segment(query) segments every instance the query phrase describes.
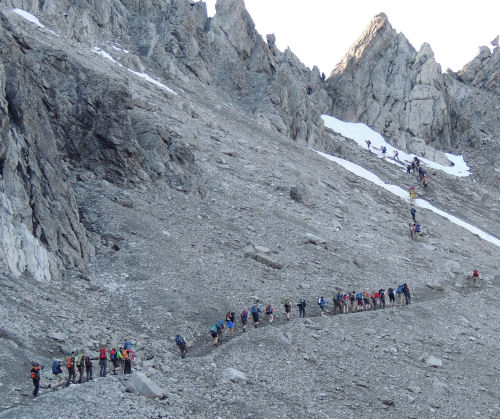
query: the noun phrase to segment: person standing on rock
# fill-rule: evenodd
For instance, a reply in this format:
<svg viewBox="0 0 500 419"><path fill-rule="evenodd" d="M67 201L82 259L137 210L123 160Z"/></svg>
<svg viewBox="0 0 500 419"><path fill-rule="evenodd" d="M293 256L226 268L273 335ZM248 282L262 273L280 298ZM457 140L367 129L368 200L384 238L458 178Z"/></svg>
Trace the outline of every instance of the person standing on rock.
<svg viewBox="0 0 500 419"><path fill-rule="evenodd" d="M348 294L343 294L342 297L342 302L343 314L347 314L348 312L348 306L350 299Z"/></svg>
<svg viewBox="0 0 500 419"><path fill-rule="evenodd" d="M413 186L409 188L410 199L411 200L409 201L413 203L415 200L415 187Z"/></svg>
<svg viewBox="0 0 500 419"><path fill-rule="evenodd" d="M251 311L254 324L254 327L257 328L260 320L260 315L258 314L262 312L261 311L256 305L254 305Z"/></svg>
<svg viewBox="0 0 500 419"><path fill-rule="evenodd" d="M307 95L311 95L313 90L313 87L311 83L308 83L307 86Z"/></svg>
<svg viewBox="0 0 500 419"><path fill-rule="evenodd" d="M479 274L477 269L474 269L472 276L472 280L473 284L475 287L479 287Z"/></svg>
<svg viewBox="0 0 500 419"><path fill-rule="evenodd" d="M232 336L234 333L234 322L229 319L230 320L226 320L227 335L230 336Z"/></svg>
<svg viewBox="0 0 500 419"><path fill-rule="evenodd" d="M246 331L248 320L248 313L246 309L243 309L240 314L240 316L242 327L243 332L247 332Z"/></svg>
<svg viewBox="0 0 500 419"><path fill-rule="evenodd" d="M342 305L341 300L342 300L340 292L335 291L332 295L333 307L333 314L336 314L336 310L337 308L339 309L339 313L342 313Z"/></svg>
<svg viewBox="0 0 500 419"><path fill-rule="evenodd" d="M131 353L130 349L124 349L122 353L122 356L124 360L124 374L132 374L131 369Z"/></svg>
<svg viewBox="0 0 500 419"><path fill-rule="evenodd" d="M325 314L326 306L327 302L325 298L322 296L318 298L318 304L320 307L321 312L321 316L324 316Z"/></svg>
<svg viewBox="0 0 500 419"><path fill-rule="evenodd" d="M409 224L409 232L410 238L413 242L414 238L414 228L412 224L410 222Z"/></svg>
<svg viewBox="0 0 500 419"><path fill-rule="evenodd" d="M212 338L212 344L216 346L217 346L218 342L218 336L217 329L216 325L212 325L210 330L210 334Z"/></svg>
<svg viewBox="0 0 500 419"><path fill-rule="evenodd" d="M181 354L181 358L185 359L187 352L187 343L185 339L182 335L178 334L177 335L175 339L176 343L179 348Z"/></svg>
<svg viewBox="0 0 500 419"><path fill-rule="evenodd" d="M291 299L289 298L287 298L284 303L285 312L287 321L291 320L290 319L291 311Z"/></svg>
<svg viewBox="0 0 500 419"><path fill-rule="evenodd" d="M216 325L218 336L218 341L221 342L222 342L223 332L224 326L224 322L221 320L219 320Z"/></svg>
<svg viewBox="0 0 500 419"><path fill-rule="evenodd" d="M405 299L405 304L408 305L410 304L411 300L411 295L410 290L407 284L405 282L402 287L403 292Z"/></svg>
<svg viewBox="0 0 500 419"><path fill-rule="evenodd" d="M349 297L351 308L351 313L353 313L356 309L356 295L355 291L352 291Z"/></svg>
<svg viewBox="0 0 500 419"><path fill-rule="evenodd" d="M380 289L378 293L379 294L380 308L385 309L385 291L384 289Z"/></svg>
<svg viewBox="0 0 500 419"><path fill-rule="evenodd" d="M41 369L38 363L33 363L31 371L31 376L33 383L34 387L33 394L34 397L37 397L38 395L40 385L41 375Z"/></svg>
<svg viewBox="0 0 500 419"><path fill-rule="evenodd" d="M367 147L368 151L370 151L371 143L371 141L370 140L366 140Z"/></svg>
<svg viewBox="0 0 500 419"><path fill-rule="evenodd" d="M99 359L99 376L102 377L106 377L107 361L106 349L105 348L101 348L100 350Z"/></svg>
<svg viewBox="0 0 500 419"><path fill-rule="evenodd" d="M404 298L403 285L401 284L400 286L399 284L396 290L397 298L398 298L397 305L402 305L404 304L403 300Z"/></svg>
<svg viewBox="0 0 500 419"><path fill-rule="evenodd" d="M66 385L67 386L68 386L72 383L76 383L76 368L75 364L76 362L74 356L72 356L67 358L67 359L68 379Z"/></svg>
<svg viewBox="0 0 500 419"><path fill-rule="evenodd" d="M55 383L54 387L58 387L64 383L64 379L61 374L63 374L61 361L59 361L55 360L52 365L52 373L54 374L56 383Z"/></svg>
<svg viewBox="0 0 500 419"><path fill-rule="evenodd" d="M400 161L399 157L399 153L398 150L394 150L394 160Z"/></svg>
<svg viewBox="0 0 500 419"><path fill-rule="evenodd" d="M410 174L411 170L411 166L409 163L406 168L407 175L408 174Z"/></svg>
<svg viewBox="0 0 500 419"><path fill-rule="evenodd" d="M300 299L298 304L297 305L299 309L299 317L301 318L305 317L305 314L306 302L304 299Z"/></svg>
<svg viewBox="0 0 500 419"><path fill-rule="evenodd" d="M80 383L84 383L85 381L85 356L83 355L79 355L77 359L77 367L79 375L79 379L78 382Z"/></svg>

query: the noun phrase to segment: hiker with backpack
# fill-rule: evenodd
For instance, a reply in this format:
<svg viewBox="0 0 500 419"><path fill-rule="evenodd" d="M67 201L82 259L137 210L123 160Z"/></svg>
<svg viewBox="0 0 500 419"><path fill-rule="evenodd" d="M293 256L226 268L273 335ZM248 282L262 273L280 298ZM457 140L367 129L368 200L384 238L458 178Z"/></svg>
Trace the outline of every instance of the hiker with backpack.
<svg viewBox="0 0 500 419"><path fill-rule="evenodd" d="M110 352L110 360L114 369L112 371L113 375L117 375L117 371L120 367L121 361L119 357L118 356L118 351L114 348L112 348Z"/></svg>
<svg viewBox="0 0 500 419"><path fill-rule="evenodd" d="M219 320L216 325L217 332L218 336L218 341L222 342L223 332L224 326L224 322L221 320Z"/></svg>
<svg viewBox="0 0 500 419"><path fill-rule="evenodd" d="M131 369L131 362L132 354L131 349L123 349L122 354L122 355L124 362L124 374L132 374Z"/></svg>
<svg viewBox="0 0 500 419"><path fill-rule="evenodd" d="M390 307L394 307L395 303L395 298L394 289L390 287L391 288L388 288L389 303Z"/></svg>
<svg viewBox="0 0 500 419"><path fill-rule="evenodd" d="M372 299L373 310L376 310L377 306L377 301L379 298L379 294L374 290L373 289L370 295L371 301Z"/></svg>
<svg viewBox="0 0 500 419"><path fill-rule="evenodd" d="M52 364L52 372L55 377L55 382L56 380L54 387L57 387L63 384L65 380L64 379L61 374L63 373L62 369L62 365L61 361L55 360L54 360Z"/></svg>
<svg viewBox="0 0 500 419"><path fill-rule="evenodd" d="M336 314L336 310L337 308L339 309L339 313L342 313L342 311L341 294L342 293L334 291L332 295L333 307L333 314Z"/></svg>
<svg viewBox="0 0 500 419"><path fill-rule="evenodd" d="M76 362L74 356L71 356L67 358L68 379L67 380L66 386L68 386L72 383L75 384L76 382Z"/></svg>
<svg viewBox="0 0 500 419"><path fill-rule="evenodd" d="M254 305L251 310L253 320L254 324L254 327L257 328L260 320L260 315L258 314L262 312L261 311L258 307L257 305Z"/></svg>
<svg viewBox="0 0 500 419"><path fill-rule="evenodd" d="M416 222L416 211L414 207L412 207L410 211L413 221L414 222Z"/></svg>
<svg viewBox="0 0 500 419"><path fill-rule="evenodd" d="M416 187L412 186L409 188L410 202L412 202L412 204L415 200L415 188Z"/></svg>
<svg viewBox="0 0 500 419"><path fill-rule="evenodd" d="M384 289L380 289L378 293L379 295L380 307L383 309L385 309L385 291Z"/></svg>
<svg viewBox="0 0 500 419"><path fill-rule="evenodd" d="M85 378L87 382L93 380L93 363L90 357L89 356L85 356L85 366L86 376Z"/></svg>
<svg viewBox="0 0 500 419"><path fill-rule="evenodd" d="M364 309L362 293L360 292L359 292L357 293L356 294L357 307L356 310L358 311L362 311Z"/></svg>
<svg viewBox="0 0 500 419"><path fill-rule="evenodd" d="M218 342L218 336L217 329L216 325L212 325L210 330L210 334L212 338L212 344L216 346L217 346Z"/></svg>
<svg viewBox="0 0 500 419"><path fill-rule="evenodd" d="M285 312L287 321L291 320L290 319L291 313L291 299L289 298L287 298L284 303Z"/></svg>
<svg viewBox="0 0 500 419"><path fill-rule="evenodd" d="M479 287L479 274L477 269L474 269L473 271L472 278L472 282L475 287Z"/></svg>
<svg viewBox="0 0 500 419"><path fill-rule="evenodd" d="M363 306L364 310L370 310L371 306L370 297L369 293L365 290L362 294L363 298Z"/></svg>
<svg viewBox="0 0 500 419"><path fill-rule="evenodd" d="M409 163L406 168L406 173L409 174L410 174L411 170L411 166Z"/></svg>
<svg viewBox="0 0 500 419"><path fill-rule="evenodd" d="M402 284L397 286L396 293L398 301L397 300L397 305L402 305L404 304L403 301L404 296L403 291L403 286Z"/></svg>
<svg viewBox="0 0 500 419"><path fill-rule="evenodd" d="M411 300L411 296L410 289L406 283L404 283L402 287L402 289L405 299L405 304L408 305L410 304Z"/></svg>
<svg viewBox="0 0 500 419"><path fill-rule="evenodd" d="M414 239L415 231L414 233L414 228L412 224L413 223L409 223L409 235L411 240L413 241Z"/></svg>
<svg viewBox="0 0 500 419"><path fill-rule="evenodd" d="M33 363L32 366L31 372L31 376L33 383L34 387L33 394L34 397L37 397L38 395L40 385L41 375L41 368L38 363Z"/></svg>
<svg viewBox="0 0 500 419"><path fill-rule="evenodd" d="M366 140L367 147L368 151L370 151L371 141L370 140Z"/></svg>
<svg viewBox="0 0 500 419"><path fill-rule="evenodd" d="M175 339L176 343L179 348L181 354L181 358L185 359L187 352L187 343L185 339L182 335L178 334L177 334Z"/></svg>
<svg viewBox="0 0 500 419"><path fill-rule="evenodd" d="M356 310L356 303L357 299L356 298L356 294L353 290L349 296L350 303L351 309L351 313L354 313Z"/></svg>
<svg viewBox="0 0 500 419"><path fill-rule="evenodd" d="M348 294L343 294L342 297L342 302L343 314L347 314L348 312L348 306L350 303L350 298Z"/></svg>
<svg viewBox="0 0 500 419"><path fill-rule="evenodd" d="M326 306L327 302L325 298L323 296L319 296L318 299L317 304L319 305L321 312L321 316L324 316L325 314Z"/></svg>
<svg viewBox="0 0 500 419"><path fill-rule="evenodd" d="M105 348L101 348L100 350L99 357L99 376L102 377L106 377L107 361L106 349Z"/></svg>
<svg viewBox="0 0 500 419"><path fill-rule="evenodd" d="M85 382L85 356L81 354L77 356L76 363L79 376L79 378L78 383L82 383Z"/></svg>
<svg viewBox="0 0 500 419"><path fill-rule="evenodd" d="M382 152L383 158L385 158L387 150L386 146L383 146L382 148Z"/></svg>
<svg viewBox="0 0 500 419"><path fill-rule="evenodd" d="M273 307L269 304L267 304L265 312L266 312L266 316L268 316L268 322L271 324L273 322L274 316L274 311Z"/></svg>
<svg viewBox="0 0 500 419"><path fill-rule="evenodd" d="M247 332L246 331L248 320L248 311L245 309L244 309L240 312L240 316L242 327L243 332Z"/></svg>
<svg viewBox="0 0 500 419"><path fill-rule="evenodd" d="M306 305L307 305L305 300L304 299L300 299L297 305L299 309L299 316L300 318L305 317L305 311Z"/></svg>

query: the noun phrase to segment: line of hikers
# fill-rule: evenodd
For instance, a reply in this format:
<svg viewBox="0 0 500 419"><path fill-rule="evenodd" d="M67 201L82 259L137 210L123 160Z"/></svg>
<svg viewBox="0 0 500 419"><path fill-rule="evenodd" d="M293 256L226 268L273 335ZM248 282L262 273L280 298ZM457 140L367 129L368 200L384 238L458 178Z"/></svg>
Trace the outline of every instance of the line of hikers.
<svg viewBox="0 0 500 419"><path fill-rule="evenodd" d="M81 354L75 357L73 353L66 360L66 366L68 373L67 380L63 376L62 361L54 360L52 364L52 372L55 376L56 380L54 387L62 386L65 383L67 387L71 384L82 383L93 380L93 360L99 360L99 377L106 377L107 373L108 356L105 348L100 348L99 356L94 358ZM114 348L109 351L109 361L113 364L112 372L115 376L121 370L126 374L132 374L131 369L132 361L135 357L135 353L131 350L131 341L126 341L123 347L119 347L118 350ZM37 396L39 391L42 367L38 363L34 363L31 372L34 387L33 396ZM79 377L78 382L76 375L78 370Z"/></svg>
<svg viewBox="0 0 500 419"><path fill-rule="evenodd" d="M374 290L370 293L368 291L345 293L339 290L334 292L332 296L333 306L332 314L336 314L338 308L339 314L345 314L368 310L384 309L386 305L385 298L385 290L381 288L378 292ZM234 335L236 315L230 311L226 313L225 320L219 320L210 327L210 335L212 339L212 344L217 345L221 342L224 335L224 329L226 329L226 337ZM408 285L405 283L394 288L388 288L387 292L390 307L397 305L411 304L411 292ZM240 319L242 331L246 332L249 316L251 315L254 327L257 328L260 323L260 318L262 311L258 305L253 305L250 310L244 309L240 311ZM285 315L287 321L291 319L292 304L291 299L287 298L283 303ZM265 313L269 324L273 324L275 310L270 303L265 307ZM319 296L317 302L323 316L327 311L328 302L324 296ZM305 317L307 304L304 299L300 299L296 305L299 311L299 317Z"/></svg>

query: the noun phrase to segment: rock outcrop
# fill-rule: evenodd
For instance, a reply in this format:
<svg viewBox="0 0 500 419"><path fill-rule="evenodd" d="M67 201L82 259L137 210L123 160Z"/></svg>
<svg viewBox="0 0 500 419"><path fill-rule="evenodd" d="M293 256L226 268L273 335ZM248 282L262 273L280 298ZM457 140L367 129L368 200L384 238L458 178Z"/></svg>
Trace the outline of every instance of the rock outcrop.
<svg viewBox="0 0 500 419"><path fill-rule="evenodd" d="M362 35L332 72L328 80L328 90L332 101L331 114L346 120L363 122L390 139L400 147L412 151L412 142L414 138L422 139L436 148L449 149L451 145L451 125L445 101L446 92L440 66L435 60L431 47L427 44L423 44L420 51L416 51L404 36L393 29L384 13L375 17Z"/></svg>

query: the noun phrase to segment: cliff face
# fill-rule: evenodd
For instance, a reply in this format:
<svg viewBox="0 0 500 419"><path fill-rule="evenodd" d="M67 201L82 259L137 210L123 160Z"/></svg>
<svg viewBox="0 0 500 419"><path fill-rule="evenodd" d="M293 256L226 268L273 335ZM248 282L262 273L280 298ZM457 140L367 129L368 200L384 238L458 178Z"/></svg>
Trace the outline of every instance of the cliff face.
<svg viewBox="0 0 500 419"><path fill-rule="evenodd" d="M331 112L339 117L352 121L362 121L400 145L410 150L413 137L422 139L438 148L449 148L451 144L451 126L445 100L445 88L440 66L436 63L430 45L424 44L418 53L403 35L396 32L391 26L386 15L382 14L375 17L365 31L342 60L332 72L328 81L328 88L332 103Z"/></svg>

